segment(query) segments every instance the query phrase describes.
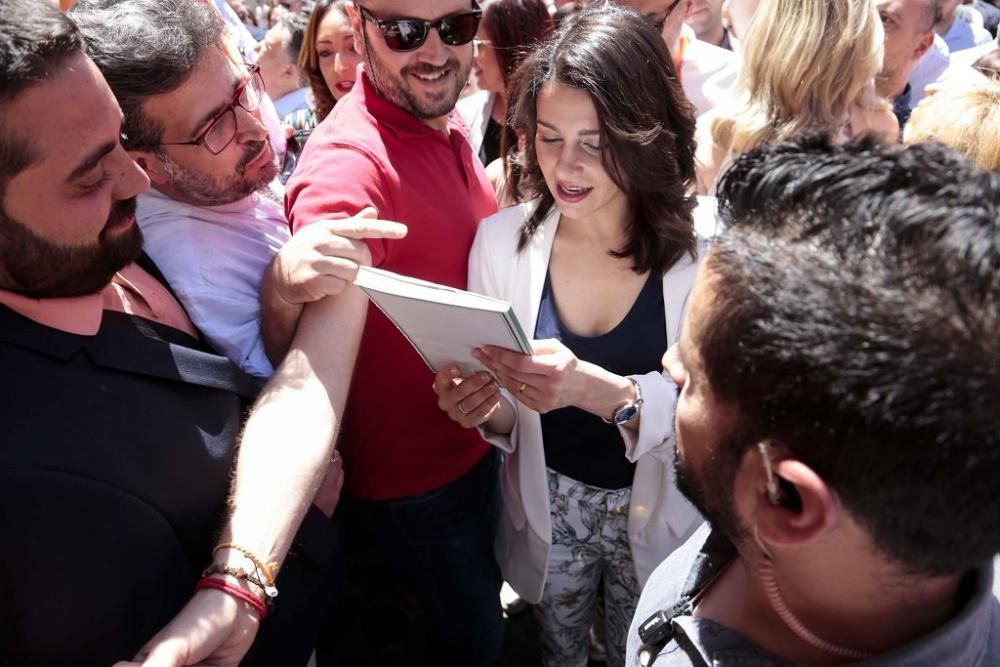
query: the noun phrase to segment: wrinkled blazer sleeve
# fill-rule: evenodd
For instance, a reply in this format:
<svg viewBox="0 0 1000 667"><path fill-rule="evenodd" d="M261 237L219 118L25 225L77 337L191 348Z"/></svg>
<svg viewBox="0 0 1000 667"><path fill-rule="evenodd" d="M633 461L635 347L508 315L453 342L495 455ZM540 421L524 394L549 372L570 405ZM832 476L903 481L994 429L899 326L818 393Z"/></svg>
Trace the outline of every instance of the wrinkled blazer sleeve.
<svg viewBox="0 0 1000 667"><path fill-rule="evenodd" d="M509 301L510 297L503 288L505 282L502 275L498 275L498 270L502 270L497 260L498 256L503 262L503 266L509 267L514 262L514 255L502 244L496 243L497 224L487 219L480 224L469 256L468 273L468 282L469 290L484 295ZM505 388L501 388L502 398L510 403L514 408L515 419L511 433L506 435L498 434L482 427L478 428L484 439L491 444L506 452L511 453L516 449L518 426L518 404Z"/></svg>

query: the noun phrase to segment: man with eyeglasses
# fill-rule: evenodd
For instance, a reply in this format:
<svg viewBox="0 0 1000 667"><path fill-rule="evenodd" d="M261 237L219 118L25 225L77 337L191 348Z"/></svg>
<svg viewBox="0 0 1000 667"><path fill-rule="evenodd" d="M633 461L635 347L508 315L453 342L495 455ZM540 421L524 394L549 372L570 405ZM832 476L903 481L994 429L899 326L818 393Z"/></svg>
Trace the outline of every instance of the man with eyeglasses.
<svg viewBox="0 0 1000 667"><path fill-rule="evenodd" d="M699 115L726 101L730 97L738 72L739 60L732 52L697 38L693 30L684 23L693 0L615 0L620 4L634 10L647 17L660 32L671 55L683 89Z"/></svg>
<svg viewBox="0 0 1000 667"><path fill-rule="evenodd" d="M304 242L284 248L290 236L285 215L270 186L278 174L277 157L260 112L266 86L257 66L247 66L225 45L222 22L209 4L198 0L127 0L113 4L84 0L70 12L87 38L88 48L126 113L123 144L151 179L152 190L139 196L137 217L145 239L145 249L206 339L245 371L264 380L273 372L260 325L260 285L266 268L280 249L284 260L298 257ZM325 276L343 284L354 275L331 267ZM287 281L276 289L279 298L293 290ZM104 28L114 21L123 27L112 32Z"/></svg>
<svg viewBox="0 0 1000 667"><path fill-rule="evenodd" d="M371 543L386 561L395 580L412 592L430 619L432 665L493 665L501 647L503 630L498 594L502 580L492 551L499 510L498 461L493 451L474 430L461 429L438 409L431 371L387 318L353 289L306 307L296 335L310 337L318 345L332 345L337 335L363 335L351 378L333 376L329 370L313 363L311 383L352 384L339 441L345 460L345 497L342 502L350 526L359 525L359 533L348 533L348 543ZM381 218L407 224L406 239L368 241L372 262L377 267L465 289L467 260L478 222L496 210L496 199L485 171L468 142L464 126L452 112L472 67L473 44L481 12L472 0L365 0L346 5L357 45L364 58L356 85L312 135L286 191L286 209L295 234L307 233L313 219L346 217L373 206ZM280 314L294 326L297 310ZM287 414L299 414L290 395Z"/></svg>

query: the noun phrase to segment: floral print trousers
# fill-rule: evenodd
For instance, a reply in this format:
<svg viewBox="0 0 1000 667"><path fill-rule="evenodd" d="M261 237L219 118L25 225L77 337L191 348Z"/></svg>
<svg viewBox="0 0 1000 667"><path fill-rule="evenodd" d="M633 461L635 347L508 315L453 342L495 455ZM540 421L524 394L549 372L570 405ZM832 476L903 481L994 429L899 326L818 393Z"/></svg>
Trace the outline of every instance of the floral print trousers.
<svg viewBox="0 0 1000 667"><path fill-rule="evenodd" d="M551 510L552 544L542 601L534 609L539 628L544 667L586 667L588 660L588 637L599 590L603 585L605 625L608 667L623 666L627 632L635 611L640 591L634 567L627 531L628 514L631 489L609 490L587 485L550 470L548 476Z"/></svg>

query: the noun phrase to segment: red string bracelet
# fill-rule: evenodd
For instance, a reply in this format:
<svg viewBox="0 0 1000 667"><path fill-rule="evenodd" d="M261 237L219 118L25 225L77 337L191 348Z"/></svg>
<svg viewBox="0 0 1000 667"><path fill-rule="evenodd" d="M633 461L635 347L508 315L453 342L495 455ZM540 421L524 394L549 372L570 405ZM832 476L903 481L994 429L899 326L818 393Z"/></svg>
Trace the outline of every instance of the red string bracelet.
<svg viewBox="0 0 1000 667"><path fill-rule="evenodd" d="M226 593L249 604L257 613L261 621L265 619L268 611L264 603L259 600L256 596L249 592L224 580L213 577L204 577L197 582L195 589L197 591L207 589L215 589Z"/></svg>

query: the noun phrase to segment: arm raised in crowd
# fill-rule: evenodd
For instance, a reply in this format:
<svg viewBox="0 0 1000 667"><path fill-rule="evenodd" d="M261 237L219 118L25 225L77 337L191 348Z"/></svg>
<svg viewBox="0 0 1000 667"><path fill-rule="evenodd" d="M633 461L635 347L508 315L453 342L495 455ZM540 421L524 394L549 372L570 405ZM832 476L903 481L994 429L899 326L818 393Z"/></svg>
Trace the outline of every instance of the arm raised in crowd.
<svg viewBox="0 0 1000 667"><path fill-rule="evenodd" d="M360 290L351 287L335 298L327 298L306 306L288 354L258 399L244 432L237 465L231 516L219 540L239 545L267 563L282 563L296 530L319 487L331 459L366 316L368 300ZM204 664L237 666L253 642L260 621L251 607L220 591L206 590L198 591L176 617L142 649L136 657L143 665L159 667ZM220 550L215 563L246 568L246 561L239 551Z"/></svg>

